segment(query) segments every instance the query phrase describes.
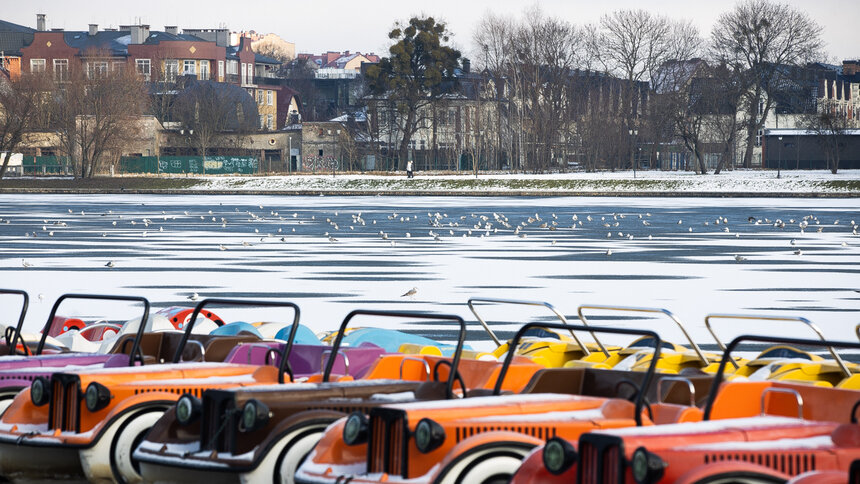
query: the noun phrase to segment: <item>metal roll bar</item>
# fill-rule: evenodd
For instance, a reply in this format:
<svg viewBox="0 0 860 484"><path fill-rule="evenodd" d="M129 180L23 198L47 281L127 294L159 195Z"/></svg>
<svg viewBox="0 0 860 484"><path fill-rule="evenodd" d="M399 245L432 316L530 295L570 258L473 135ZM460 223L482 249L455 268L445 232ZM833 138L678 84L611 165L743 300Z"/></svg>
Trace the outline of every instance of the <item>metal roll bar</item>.
<svg viewBox="0 0 860 484"><path fill-rule="evenodd" d="M339 355L343 357L345 367L344 368L344 373L347 374L349 373L349 359L345 351L338 350L335 356ZM332 350L324 350L321 355L321 368L332 355Z"/></svg>
<svg viewBox="0 0 860 484"><path fill-rule="evenodd" d="M287 360L291 351L297 330L300 317L300 308L294 303L290 302L230 299L220 298L208 298L199 302L195 308L186 326L181 340L173 359L173 363L179 363L186 344L189 338L199 314L205 306L213 304L252 307L287 307L293 309L294 316L290 332L283 350L282 359L279 366L278 377L279 383L284 383L283 375L287 364ZM223 322L220 324L216 321L217 326L223 326Z"/></svg>
<svg viewBox="0 0 860 484"><path fill-rule="evenodd" d="M406 356L402 359L400 363L399 374L399 379L403 380L403 370L404 364L408 361L414 361L423 364L428 382L431 376L430 374L431 372L429 364L426 359L415 357Z"/></svg>
<svg viewBox="0 0 860 484"><path fill-rule="evenodd" d="M565 316L558 311L553 305L547 302L523 300L519 300L495 298L470 298L467 303L469 308L482 326L499 347L502 343L497 337L483 318L478 313L474 305L475 302L482 303L506 304L547 307L559 320L563 324L567 324L568 322ZM587 357L591 353L588 349L580 340L573 330L569 332ZM609 357L609 353L604 346L593 333L591 333L601 350Z"/></svg>
<svg viewBox="0 0 860 484"><path fill-rule="evenodd" d="M685 383L688 385L688 389L690 397L690 406L693 407L695 406L695 387L691 380L685 377L675 376L663 376L657 383L657 393L659 401L662 402L664 397L662 390L664 382L672 382L670 381Z"/></svg>
<svg viewBox="0 0 860 484"><path fill-rule="evenodd" d="M761 416L766 416L765 409L766 396L771 393L780 393L792 395L795 397L798 405L798 418L803 420L803 407L804 405L802 396L797 390L788 388L769 387L763 390L761 396Z"/></svg>
<svg viewBox="0 0 860 484"><path fill-rule="evenodd" d="M641 416L645 395L656 372L656 366L661 351L662 341L657 333L653 331L622 328L616 328L555 323L527 323L520 328L511 341L513 346L517 345L527 330L536 327L600 332L603 333L648 336L654 339L656 343L653 355L636 397L635 406L635 420L638 426L642 425ZM508 351L493 390L493 395L500 395L503 381L514 357L514 351Z"/></svg>
<svg viewBox="0 0 860 484"><path fill-rule="evenodd" d="M799 322L805 324L817 334L821 341L826 341L822 332L814 323L804 317L779 316L743 315L721 314L713 314L705 316L705 323L706 327L716 341L719 348L725 353L726 347L713 331L710 322L713 319L757 320L758 321L778 321ZM848 377L852 374L840 356L835 351L833 347L828 347L830 353L846 377ZM736 370L739 366L732 358L731 362Z"/></svg>
<svg viewBox="0 0 860 484"><path fill-rule="evenodd" d="M700 360L706 365L710 362L689 334L680 319L669 310L662 308L633 307L600 305L582 305L577 310L578 315L583 324L586 324L586 318L584 314L584 310L589 309L604 311L637 312L640 313L661 314L666 316L674 322L679 328Z"/></svg>
<svg viewBox="0 0 860 484"><path fill-rule="evenodd" d="M723 379L725 368L731 358L730 353L735 350L740 343L746 341L750 342L773 343L792 345L802 345L818 347L826 347L828 346L842 348L856 349L860 350L860 343L850 342L826 341L769 336L749 335L741 335L732 340L727 346L714 377L705 407L703 420L709 420L721 384Z"/></svg>
<svg viewBox="0 0 860 484"><path fill-rule="evenodd" d="M452 360L446 389L448 398L454 398L453 387L466 336L466 323L461 317L456 315L434 314L404 311L394 311L362 310L352 310L342 322L331 348L331 353L324 370L322 381L328 382L332 371L333 365L348 325L353 318L360 315L367 316L373 316L416 319L456 321L459 325L458 342Z"/></svg>
<svg viewBox="0 0 860 484"><path fill-rule="evenodd" d="M143 311L137 332L129 354L129 366L134 366L135 356L138 352L140 347L140 342L149 316L150 308L150 304L147 298L136 296L97 295L91 294L64 294L55 301L45 325L43 328L40 340L37 349L36 354L41 354L48 336L49 331L57 311L61 303L68 299L138 302L143 304ZM141 364L143 364L142 357Z"/></svg>
<svg viewBox="0 0 860 484"><path fill-rule="evenodd" d="M9 355L14 355L17 344L19 340L26 346L21 333L24 321L29 304L29 296L26 291L15 289L0 289L0 294L20 295L23 298L22 305L16 327L15 328L15 335L11 337L11 342L8 342L9 346Z"/></svg>

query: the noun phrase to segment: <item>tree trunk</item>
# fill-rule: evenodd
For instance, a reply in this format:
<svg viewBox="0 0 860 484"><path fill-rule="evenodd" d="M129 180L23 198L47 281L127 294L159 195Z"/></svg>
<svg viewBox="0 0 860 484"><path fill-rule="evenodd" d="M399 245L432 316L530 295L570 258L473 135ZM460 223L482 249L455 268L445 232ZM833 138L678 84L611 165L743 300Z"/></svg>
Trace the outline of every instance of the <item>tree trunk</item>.
<svg viewBox="0 0 860 484"><path fill-rule="evenodd" d="M413 127L417 113L414 109L409 109L403 131L403 136L399 150L399 155L398 166L395 167L396 170L405 169L405 167L408 155L409 144L414 130Z"/></svg>
<svg viewBox="0 0 860 484"><path fill-rule="evenodd" d="M703 175L707 174L707 170L700 147L696 142L694 151L697 163L698 173Z"/></svg>

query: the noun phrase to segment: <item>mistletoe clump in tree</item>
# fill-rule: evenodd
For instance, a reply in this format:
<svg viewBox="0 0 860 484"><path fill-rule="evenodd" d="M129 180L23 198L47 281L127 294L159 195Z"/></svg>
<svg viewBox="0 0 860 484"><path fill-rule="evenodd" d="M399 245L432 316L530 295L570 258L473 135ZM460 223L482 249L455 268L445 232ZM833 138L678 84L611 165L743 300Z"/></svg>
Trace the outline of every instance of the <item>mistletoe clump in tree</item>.
<svg viewBox="0 0 860 484"><path fill-rule="evenodd" d="M398 128L402 136L399 149L399 165L401 169L405 166L410 140L418 129L422 110L441 94L443 85L448 81L454 80L454 71L458 68L461 54L458 50L444 44L448 42L450 35L444 23L437 23L432 17L422 18L413 17L405 26L398 24L389 34L389 38L395 42L389 49L390 56L382 58L379 64L370 67L367 72L368 84L371 93L375 95L385 95L396 110Z"/></svg>

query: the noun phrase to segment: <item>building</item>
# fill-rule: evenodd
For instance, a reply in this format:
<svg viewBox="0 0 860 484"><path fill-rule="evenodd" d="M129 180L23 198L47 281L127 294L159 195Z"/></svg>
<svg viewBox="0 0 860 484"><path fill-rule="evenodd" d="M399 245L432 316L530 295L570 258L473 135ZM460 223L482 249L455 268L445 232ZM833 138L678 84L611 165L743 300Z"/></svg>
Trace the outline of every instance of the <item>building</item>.
<svg viewBox="0 0 860 484"><path fill-rule="evenodd" d="M271 131L283 128L291 116L299 113L302 107L293 90L286 90L285 99L279 99L286 83L277 77L280 61L255 53L250 39L242 38L237 46L230 45L230 32L226 29L186 29L181 32L177 26L166 26L163 31L151 30L149 25L123 25L116 29L99 30L99 26L92 23L87 31L44 30L45 18L40 14L37 18L37 30L6 23L0 24L0 42L5 42L10 52L20 56L4 61L11 70L30 72L49 72L59 81L66 81L71 63L77 63L90 77L109 70L126 68L135 69L147 82L168 85L176 82L179 77L190 76L196 79L236 84L247 90L250 96L258 102L261 111L260 128Z"/></svg>
<svg viewBox="0 0 860 484"><path fill-rule="evenodd" d="M0 70L10 77L18 76L22 72L21 67L21 54L20 49L24 46L32 42L35 29L0 20ZM37 24L44 26L44 15L38 15Z"/></svg>

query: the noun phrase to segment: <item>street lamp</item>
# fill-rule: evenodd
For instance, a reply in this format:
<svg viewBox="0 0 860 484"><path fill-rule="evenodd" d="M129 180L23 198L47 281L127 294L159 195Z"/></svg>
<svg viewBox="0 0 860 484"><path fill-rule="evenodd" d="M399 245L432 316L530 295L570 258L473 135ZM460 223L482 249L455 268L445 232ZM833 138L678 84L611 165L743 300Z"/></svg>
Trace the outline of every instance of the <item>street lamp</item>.
<svg viewBox="0 0 860 484"><path fill-rule="evenodd" d="M632 150L632 155L634 159L632 164L633 172L633 178L636 179L636 165L638 161L636 154L637 154L636 149ZM633 147L636 148L636 137L638 134L638 130L634 129L630 129L629 132L630 135L633 139ZM641 146L639 150L641 153Z"/></svg>
<svg viewBox="0 0 860 484"><path fill-rule="evenodd" d="M781 178L781 153L783 136L779 136L778 139L779 143L778 152L778 174L777 179Z"/></svg>

